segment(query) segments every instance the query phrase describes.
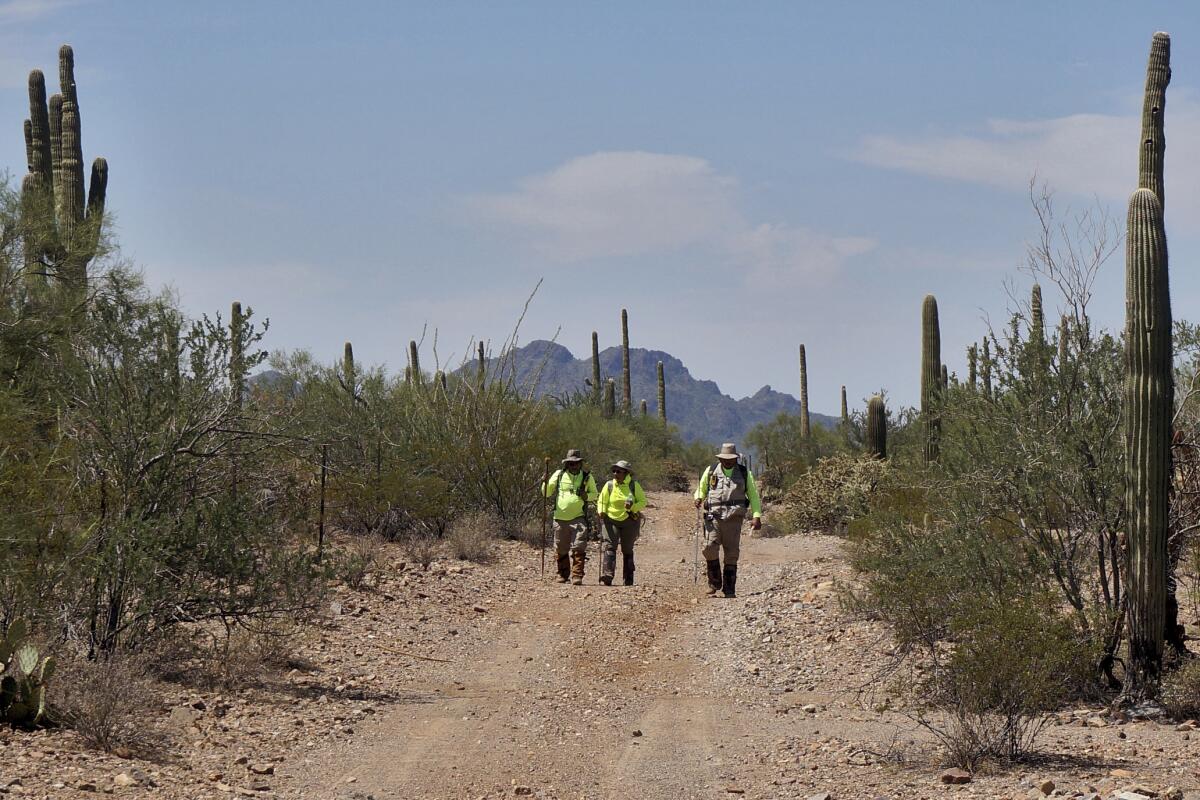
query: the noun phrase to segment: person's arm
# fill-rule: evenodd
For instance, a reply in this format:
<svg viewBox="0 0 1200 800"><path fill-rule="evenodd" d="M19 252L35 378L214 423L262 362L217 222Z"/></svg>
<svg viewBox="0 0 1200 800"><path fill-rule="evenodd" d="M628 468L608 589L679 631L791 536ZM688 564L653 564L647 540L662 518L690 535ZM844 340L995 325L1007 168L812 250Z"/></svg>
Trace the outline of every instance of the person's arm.
<svg viewBox="0 0 1200 800"><path fill-rule="evenodd" d="M762 516L762 509L761 500L753 473L747 470L747 495L752 513L753 517L757 519Z"/></svg>
<svg viewBox="0 0 1200 800"><path fill-rule="evenodd" d="M640 483L636 480L633 487L634 491L634 501L630 509L630 513L640 513L647 505L647 499Z"/></svg>
<svg viewBox="0 0 1200 800"><path fill-rule="evenodd" d="M608 490L609 484L606 482L603 489L600 490L597 501L597 516L602 519L606 517L606 511L608 500Z"/></svg>
<svg viewBox="0 0 1200 800"><path fill-rule="evenodd" d="M701 502L706 498L709 487L710 467L706 467L703 472L701 477L699 486L694 496L697 506L700 507Z"/></svg>
<svg viewBox="0 0 1200 800"><path fill-rule="evenodd" d="M561 470L556 470L550 477L548 482L542 484L542 488L543 496L548 498L553 496L556 494L557 486L557 482L560 476Z"/></svg>
<svg viewBox="0 0 1200 800"><path fill-rule="evenodd" d="M587 484L585 490L586 502L592 503L596 503L598 499L598 493L595 481L593 476L589 474Z"/></svg>

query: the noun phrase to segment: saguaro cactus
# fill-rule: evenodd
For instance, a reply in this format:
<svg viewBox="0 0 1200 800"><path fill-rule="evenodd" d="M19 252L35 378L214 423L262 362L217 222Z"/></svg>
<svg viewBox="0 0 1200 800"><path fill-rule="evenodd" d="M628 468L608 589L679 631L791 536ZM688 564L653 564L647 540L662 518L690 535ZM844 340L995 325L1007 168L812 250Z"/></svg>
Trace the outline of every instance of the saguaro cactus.
<svg viewBox="0 0 1200 800"><path fill-rule="evenodd" d="M873 395L868 402L867 412L866 439L865 443L867 454L880 459L885 459L887 455L887 431L886 410L883 398L879 395Z"/></svg>
<svg viewBox="0 0 1200 800"><path fill-rule="evenodd" d="M924 456L926 463L936 462L939 454L940 421L938 408L942 394L942 364L940 356L940 332L937 303L934 295L928 295L924 298L922 310L921 413L925 433Z"/></svg>
<svg viewBox="0 0 1200 800"><path fill-rule="evenodd" d="M41 258L54 267L59 278L82 289L86 284L86 269L98 250L106 196L108 168L105 158L94 159L85 198L79 102L76 89L73 50L68 44L59 50L59 72L61 93L46 98L45 77L39 69L29 74L30 117L24 123L28 173L22 184L22 201L27 248L33 258Z"/></svg>
<svg viewBox="0 0 1200 800"><path fill-rule="evenodd" d="M806 439L811 435L808 398L808 388L805 344L799 344L800 395L800 418L801 436Z"/></svg>
<svg viewBox="0 0 1200 800"><path fill-rule="evenodd" d="M640 413L642 417L648 417L648 401L643 398L640 402Z"/></svg>
<svg viewBox="0 0 1200 800"><path fill-rule="evenodd" d="M229 371L231 399L236 410L240 412L243 406L243 397L245 380L244 333L244 319L240 302L233 302L231 307L230 324L230 358Z"/></svg>
<svg viewBox="0 0 1200 800"><path fill-rule="evenodd" d="M355 388L356 380L355 367L352 343L348 341L344 343L344 350L342 364L342 380L345 390L349 393L351 397L355 397Z"/></svg>
<svg viewBox="0 0 1200 800"><path fill-rule="evenodd" d="M1045 335L1044 316L1041 286L1035 282L1031 290L1030 312L1030 340L1040 344L1045 342Z"/></svg>
<svg viewBox="0 0 1200 800"><path fill-rule="evenodd" d="M477 368L478 372L477 377L480 387L484 384L486 376L486 350L484 342L479 340L477 350Z"/></svg>
<svg viewBox="0 0 1200 800"><path fill-rule="evenodd" d="M1058 351L1059 369L1066 363L1069 353L1069 335L1070 329L1068 316L1062 314L1058 331Z"/></svg>
<svg viewBox="0 0 1200 800"><path fill-rule="evenodd" d="M978 377L977 372L978 350L976 345L972 344L967 348L968 364L968 386L973 391L977 389Z"/></svg>
<svg viewBox="0 0 1200 800"><path fill-rule="evenodd" d="M992 361L990 351L990 346L988 338L985 335L982 347L981 366L982 382L984 394L986 398L991 399L993 390L992 383Z"/></svg>
<svg viewBox="0 0 1200 800"><path fill-rule="evenodd" d="M602 412L603 416L607 418L612 418L615 414L615 380L609 377L605 382L603 399Z"/></svg>
<svg viewBox="0 0 1200 800"><path fill-rule="evenodd" d="M849 424L849 417L848 408L846 387L842 384L840 393L841 397L841 421L843 425Z"/></svg>
<svg viewBox="0 0 1200 800"><path fill-rule="evenodd" d="M666 396L665 383L664 362L658 360L657 365L657 384L658 390L657 394L658 416L663 423L667 422L666 407Z"/></svg>
<svg viewBox="0 0 1200 800"><path fill-rule="evenodd" d="M419 386L423 383L423 379L419 359L418 345L415 340L410 340L409 349L409 374L412 382Z"/></svg>
<svg viewBox="0 0 1200 800"><path fill-rule="evenodd" d="M1139 188L1149 189L1156 195L1161 209L1165 208L1163 169L1165 151L1164 118L1166 90L1171 78L1170 57L1170 37L1167 33L1157 32L1152 39L1148 63L1144 95L1139 162Z"/></svg>
<svg viewBox="0 0 1200 800"><path fill-rule="evenodd" d="M628 315L626 310L622 309L621 313L622 335L622 413L629 415L632 409L629 339L628 326Z"/></svg>
<svg viewBox="0 0 1200 800"><path fill-rule="evenodd" d="M1160 201L1150 189L1137 189L1129 201L1127 239L1125 378L1125 494L1129 597L1128 614L1131 689L1134 694L1153 693L1161 671L1168 586L1168 494L1171 471L1170 441L1173 400L1172 363L1172 320L1169 291L1167 246Z"/></svg>
<svg viewBox="0 0 1200 800"><path fill-rule="evenodd" d="M592 384L595 400L598 405L602 399L602 391L601 372L599 356L598 335L596 331L592 331Z"/></svg>

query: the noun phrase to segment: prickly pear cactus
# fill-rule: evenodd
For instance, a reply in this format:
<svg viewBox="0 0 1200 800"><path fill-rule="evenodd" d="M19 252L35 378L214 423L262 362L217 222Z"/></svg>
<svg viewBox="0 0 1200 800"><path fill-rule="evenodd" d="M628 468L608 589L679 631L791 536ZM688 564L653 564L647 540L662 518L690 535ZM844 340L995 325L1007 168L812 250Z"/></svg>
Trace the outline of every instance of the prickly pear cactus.
<svg viewBox="0 0 1200 800"><path fill-rule="evenodd" d="M0 722L26 727L33 727L44 721L47 709L46 686L55 671L56 661L51 657L42 657L34 645L26 641L27 630L23 622L18 621L11 625L7 634L0 642L0 672L4 673L0 681Z"/></svg>

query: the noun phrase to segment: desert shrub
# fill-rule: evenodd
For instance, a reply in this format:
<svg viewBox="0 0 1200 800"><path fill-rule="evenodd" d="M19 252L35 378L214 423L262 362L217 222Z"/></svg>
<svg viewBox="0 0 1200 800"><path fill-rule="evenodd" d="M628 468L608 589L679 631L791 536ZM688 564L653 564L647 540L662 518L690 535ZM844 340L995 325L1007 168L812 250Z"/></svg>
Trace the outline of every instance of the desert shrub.
<svg viewBox="0 0 1200 800"><path fill-rule="evenodd" d="M355 590L362 588L368 576L378 573L382 566L383 554L383 539L375 534L362 534L350 537L336 558L335 574L348 586Z"/></svg>
<svg viewBox="0 0 1200 800"><path fill-rule="evenodd" d="M816 424L810 427L810 437L801 436L801 424L799 415L781 413L772 421L755 426L745 437L745 447L758 453L762 464L757 472L762 473L767 479L767 488L773 492L784 493L803 475L823 458L850 451L844 432L828 429Z"/></svg>
<svg viewBox="0 0 1200 800"><path fill-rule="evenodd" d="M62 659L55 683L55 701L52 714L56 721L76 731L87 746L109 752L143 753L160 744L163 735L155 723L159 715L159 691L148 661L144 657L123 653L98 660L89 660L79 657Z"/></svg>
<svg viewBox="0 0 1200 800"><path fill-rule="evenodd" d="M1044 601L1035 599L989 607L978 607L952 621L951 641L917 683L915 694L927 703L917 717L940 741L952 765L974 771L986 760L1005 761L1019 758L1029 752L1044 724L1047 713L1078 693L1079 687L1091 679L1093 658L1071 622L1048 608Z"/></svg>
<svg viewBox="0 0 1200 800"><path fill-rule="evenodd" d="M500 526L493 516L485 512L472 512L457 518L450 524L446 536L446 545L453 558L479 563L487 562L493 557L495 542L500 530Z"/></svg>
<svg viewBox="0 0 1200 800"><path fill-rule="evenodd" d="M886 462L871 458L839 454L821 459L793 483L784 498L785 525L800 531L822 530L826 531L841 527L869 512L869 500L887 469Z"/></svg>
<svg viewBox="0 0 1200 800"><path fill-rule="evenodd" d="M423 570L428 570L431 565L438 557L442 550L442 543L436 532L428 528L422 528L418 527L406 532L400 541L404 552L409 561L420 565Z"/></svg>
<svg viewBox="0 0 1200 800"><path fill-rule="evenodd" d="M663 490L680 492L689 491L695 488L693 484L692 470L680 460L672 458L663 461L661 468L661 475L660 486Z"/></svg>
<svg viewBox="0 0 1200 800"><path fill-rule="evenodd" d="M1169 673L1163 683L1160 699L1167 711L1176 719L1200 719L1200 660L1188 659L1173 672Z"/></svg>

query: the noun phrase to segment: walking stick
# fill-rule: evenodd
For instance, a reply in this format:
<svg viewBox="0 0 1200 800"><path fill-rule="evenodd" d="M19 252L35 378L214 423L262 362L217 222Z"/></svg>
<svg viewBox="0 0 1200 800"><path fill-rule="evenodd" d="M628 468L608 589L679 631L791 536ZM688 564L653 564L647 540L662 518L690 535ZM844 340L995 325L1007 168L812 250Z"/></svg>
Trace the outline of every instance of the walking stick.
<svg viewBox="0 0 1200 800"><path fill-rule="evenodd" d="M693 538L694 549L693 558L693 579L694 583L698 583L698 576L699 534L702 527L702 511L697 508L697 524Z"/></svg>
<svg viewBox="0 0 1200 800"><path fill-rule="evenodd" d="M542 485L542 489L543 499L541 505L541 575L544 579L545 567L545 554L547 530L546 490L548 486L550 470L550 459L547 455L544 460L544 479Z"/></svg>

